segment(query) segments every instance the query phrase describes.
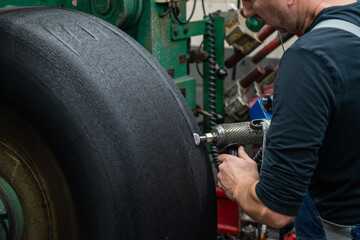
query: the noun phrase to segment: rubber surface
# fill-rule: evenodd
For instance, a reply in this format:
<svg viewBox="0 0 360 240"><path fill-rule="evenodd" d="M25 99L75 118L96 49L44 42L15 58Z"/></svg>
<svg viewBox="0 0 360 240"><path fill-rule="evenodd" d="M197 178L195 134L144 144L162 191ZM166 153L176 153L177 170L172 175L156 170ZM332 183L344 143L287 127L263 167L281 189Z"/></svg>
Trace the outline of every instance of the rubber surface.
<svg viewBox="0 0 360 240"><path fill-rule="evenodd" d="M80 226L80 239L215 239L217 219L215 187L210 165L205 149L196 147L193 138L193 132L200 133L191 112L180 92L167 74L151 55L127 35L106 22L82 13L52 8L36 8L0 9L0 104L29 122L45 139L55 154L69 183L75 203Z"/></svg>

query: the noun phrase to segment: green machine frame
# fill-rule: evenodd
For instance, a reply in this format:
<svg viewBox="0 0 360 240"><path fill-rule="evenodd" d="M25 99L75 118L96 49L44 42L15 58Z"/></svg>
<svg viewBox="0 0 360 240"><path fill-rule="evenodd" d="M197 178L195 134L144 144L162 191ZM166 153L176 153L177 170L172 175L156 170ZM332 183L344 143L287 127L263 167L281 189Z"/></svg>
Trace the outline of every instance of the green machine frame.
<svg viewBox="0 0 360 240"><path fill-rule="evenodd" d="M185 23L186 17L186 0L71 0L2 0L0 4L1 8L5 7L22 6L46 6L66 8L81 11L98 17L120 28L131 36L149 51L169 73L186 98L188 104L193 110L196 106L196 80L192 77L188 75L188 62L189 58L188 47L188 39L194 36L203 35L204 39L203 50L206 52L214 51L214 55L212 60L216 62L212 64L211 59L205 60L203 64L203 93L204 111L215 113L214 109L216 108L216 113L223 113L224 95L223 97L224 85L223 80L219 79L211 70L215 68L223 68L224 64L224 23L226 14L220 14L212 16L204 16L203 20ZM175 18L169 7L173 3L179 11L179 19L183 22L181 23ZM208 131L211 127L211 118L204 116L204 131ZM211 86L212 82L217 84ZM168 10L168 14L164 15Z"/></svg>

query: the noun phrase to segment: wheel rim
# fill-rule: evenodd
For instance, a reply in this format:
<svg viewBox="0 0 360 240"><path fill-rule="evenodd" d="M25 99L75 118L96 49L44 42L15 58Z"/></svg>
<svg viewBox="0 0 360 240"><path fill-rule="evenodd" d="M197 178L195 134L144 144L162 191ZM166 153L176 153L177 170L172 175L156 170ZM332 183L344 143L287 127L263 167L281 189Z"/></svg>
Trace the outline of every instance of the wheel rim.
<svg viewBox="0 0 360 240"><path fill-rule="evenodd" d="M61 170L50 150L35 131L24 121L3 109L0 108L0 222L0 240L7 239L37 239L41 240L46 239L76 239L77 235L77 230L75 212L70 193L65 178L62 174ZM4 218L1 222L1 216Z"/></svg>
<svg viewBox="0 0 360 240"><path fill-rule="evenodd" d="M25 234L30 235L34 236L32 228L37 228L36 235L40 239L51 236L52 228L51 230L52 221L50 215L49 205L44 195L44 191L40 183L33 170L22 156L15 149L0 141L0 160L2 168L0 172L0 178L3 179L1 186L2 192L1 200L8 215L9 237L0 239L21 239L22 237L17 238L18 234L22 236L24 223L24 214L26 224ZM42 226L36 226L35 222L40 222ZM31 234L26 234L26 233L31 232Z"/></svg>
<svg viewBox="0 0 360 240"><path fill-rule="evenodd" d="M18 197L13 189L4 179L0 177L0 229L1 227L0 235L0 239L8 239L11 235L15 239L20 239L23 233L24 221L22 209Z"/></svg>

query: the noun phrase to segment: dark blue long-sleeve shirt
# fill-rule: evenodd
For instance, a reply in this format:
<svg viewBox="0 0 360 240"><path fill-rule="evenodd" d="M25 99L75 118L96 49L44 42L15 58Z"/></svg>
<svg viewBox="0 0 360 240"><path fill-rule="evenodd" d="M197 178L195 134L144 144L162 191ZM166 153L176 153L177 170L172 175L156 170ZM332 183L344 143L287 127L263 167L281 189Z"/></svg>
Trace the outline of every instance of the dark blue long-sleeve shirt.
<svg viewBox="0 0 360 240"><path fill-rule="evenodd" d="M266 150L260 180L256 187L256 192L261 201L272 210L287 215L296 216L301 206L308 189L322 218L340 224L348 225L360 223L360 38L348 32L332 28L324 28L310 31L318 23L327 19L339 19L348 21L360 27L360 1L351 5L326 8L320 12L304 36L300 37L284 54L280 66L274 89L273 116L268 136L269 145Z"/></svg>

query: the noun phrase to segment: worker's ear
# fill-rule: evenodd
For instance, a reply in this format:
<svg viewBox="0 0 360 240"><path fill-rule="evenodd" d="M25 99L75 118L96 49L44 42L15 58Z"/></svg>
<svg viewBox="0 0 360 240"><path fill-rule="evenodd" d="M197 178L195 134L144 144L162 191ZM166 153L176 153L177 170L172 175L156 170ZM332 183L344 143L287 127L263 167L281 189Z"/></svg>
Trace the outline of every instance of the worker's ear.
<svg viewBox="0 0 360 240"><path fill-rule="evenodd" d="M288 7L289 6L293 6L295 4L296 0L287 0Z"/></svg>

